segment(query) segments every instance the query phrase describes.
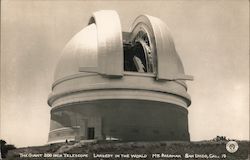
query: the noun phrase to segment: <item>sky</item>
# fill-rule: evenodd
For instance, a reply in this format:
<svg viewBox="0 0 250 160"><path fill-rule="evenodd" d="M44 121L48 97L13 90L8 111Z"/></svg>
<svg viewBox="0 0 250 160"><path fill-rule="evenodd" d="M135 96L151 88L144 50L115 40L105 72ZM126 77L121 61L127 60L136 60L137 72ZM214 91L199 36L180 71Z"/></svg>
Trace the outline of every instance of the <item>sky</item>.
<svg viewBox="0 0 250 160"><path fill-rule="evenodd" d="M76 0L70 1L62 0L50 1L32 0L14 1L1 0L1 92L0 137L10 143L19 147L41 145L46 144L48 139L50 112L50 108L46 102L51 89L55 67L59 59L60 52L71 37L87 25L89 19L94 11L109 9L116 10L120 17L123 31L127 31L135 18L139 15L146 14L160 18L167 24L174 39L176 48L183 62L186 74L194 76L194 81L188 81L188 91L192 99L192 105L188 108L189 116L189 130L192 141L206 140L211 139L219 135L242 140L249 140L249 0L197 0L187 1L181 0L149 1L117 1L113 0L98 1Z"/></svg>

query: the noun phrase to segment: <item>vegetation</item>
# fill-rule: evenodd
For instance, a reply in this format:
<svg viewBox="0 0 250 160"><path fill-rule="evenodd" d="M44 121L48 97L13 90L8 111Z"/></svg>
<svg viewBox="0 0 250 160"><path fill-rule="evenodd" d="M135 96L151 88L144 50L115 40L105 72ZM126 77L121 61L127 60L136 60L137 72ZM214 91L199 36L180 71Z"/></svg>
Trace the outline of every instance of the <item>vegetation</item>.
<svg viewBox="0 0 250 160"><path fill-rule="evenodd" d="M6 141L1 139L0 142L1 150L1 154L2 158L6 158L7 155L9 150L12 150L17 148L13 145L9 144L6 143Z"/></svg>
<svg viewBox="0 0 250 160"><path fill-rule="evenodd" d="M187 160L198 159L215 159L238 160L246 160L250 152L250 141L237 141L239 148L235 153L231 153L226 150L226 145L229 139L223 138L218 138L213 140L194 142L171 142L167 141L151 142L124 142L114 141L106 142L108 141L86 142L76 142L60 143L42 146L36 147L29 147L12 150L9 152L7 159L20 159L20 153L25 154L42 154L42 156L55 155L59 156L66 154L72 155L77 154L86 154L89 156L86 158L71 158L67 157L55 158L45 158L48 159L54 159L58 160L69 159L76 159L99 160L103 158L95 158L93 154L122 154L131 156L128 158L106 158L104 159L121 160L128 160L135 159L139 160L152 159L158 160L173 159L178 159L180 160L185 159L186 153L190 156ZM203 156L203 155L212 156L219 156L219 158L191 158L195 154ZM181 158L166 158L167 155L181 155ZM141 155L146 157L143 158L132 158L131 155L136 154ZM44 157L40 158L34 158L37 159L44 159ZM161 154L157 159L157 154ZM23 158L26 159L35 159L33 158Z"/></svg>

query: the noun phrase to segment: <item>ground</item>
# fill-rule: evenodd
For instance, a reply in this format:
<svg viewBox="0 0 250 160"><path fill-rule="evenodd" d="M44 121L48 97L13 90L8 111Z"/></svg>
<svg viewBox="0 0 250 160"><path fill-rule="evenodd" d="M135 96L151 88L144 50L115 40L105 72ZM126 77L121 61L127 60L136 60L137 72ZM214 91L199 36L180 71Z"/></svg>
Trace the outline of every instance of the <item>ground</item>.
<svg viewBox="0 0 250 160"><path fill-rule="evenodd" d="M196 159L216 159L239 160L244 160L249 159L250 149L250 141L237 141L239 148L235 153L231 153L226 150L226 145L228 141L211 141L189 142L168 142L164 141L154 142L121 142L115 141L109 142L105 141L83 142L75 142L61 143L42 146L19 148L9 151L8 155L6 159L53 159L62 160L67 159L108 160L112 159L113 160L148 159L162 160L169 159L190 159L188 160Z"/></svg>

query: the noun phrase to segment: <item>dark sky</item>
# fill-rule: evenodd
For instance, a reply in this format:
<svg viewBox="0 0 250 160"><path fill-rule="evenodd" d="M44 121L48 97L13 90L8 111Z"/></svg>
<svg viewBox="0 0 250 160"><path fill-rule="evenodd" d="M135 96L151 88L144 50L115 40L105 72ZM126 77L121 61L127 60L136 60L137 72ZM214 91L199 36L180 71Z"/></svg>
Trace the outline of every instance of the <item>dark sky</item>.
<svg viewBox="0 0 250 160"><path fill-rule="evenodd" d="M162 19L169 27L174 39L176 47L185 67L186 74L193 75L195 80L188 83L188 91L192 98L192 104L189 109L189 127L192 140L213 139L217 134L237 139L248 139L249 133L249 11L249 0L224 0L202 1L198 0L186 1L182 0L148 1L79 1L65 1L61 0L49 1L16 0L12 1L3 0L1 7L1 122L1 137L9 143L13 143L17 146L28 146L46 144L49 130L50 109L47 103L47 98L51 90L51 85L53 81L53 73L61 51L69 39L87 25L88 20L94 11L108 9L116 10L120 16L123 30L127 31L135 18L139 15L145 13Z"/></svg>

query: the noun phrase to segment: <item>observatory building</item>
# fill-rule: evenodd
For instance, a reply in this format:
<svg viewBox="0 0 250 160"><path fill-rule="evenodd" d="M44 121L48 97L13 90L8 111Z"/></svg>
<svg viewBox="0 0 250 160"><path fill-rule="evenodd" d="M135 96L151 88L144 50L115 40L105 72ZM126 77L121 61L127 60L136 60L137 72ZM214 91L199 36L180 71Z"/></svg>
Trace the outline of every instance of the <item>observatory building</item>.
<svg viewBox="0 0 250 160"><path fill-rule="evenodd" d="M49 137L49 143L53 143L68 140L86 140L90 139L105 140L138 141L156 141L160 140L173 141L189 141L190 139L188 128L188 113L187 108L191 103L191 99L187 92L186 80L192 80L192 76L185 75L182 63L176 51L173 40L165 23L158 18L146 15L138 16L131 25L129 32L122 32L119 16L115 11L104 10L93 13L89 20L88 25L75 35L68 43L63 50L55 71L52 87L52 91L49 96L48 103L51 107L51 117Z"/></svg>

